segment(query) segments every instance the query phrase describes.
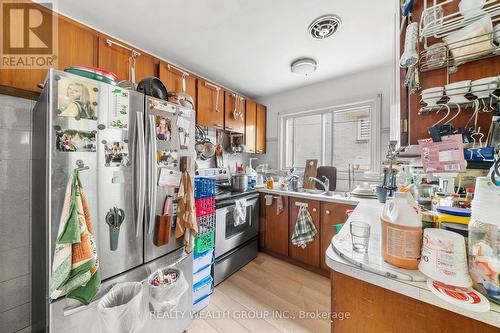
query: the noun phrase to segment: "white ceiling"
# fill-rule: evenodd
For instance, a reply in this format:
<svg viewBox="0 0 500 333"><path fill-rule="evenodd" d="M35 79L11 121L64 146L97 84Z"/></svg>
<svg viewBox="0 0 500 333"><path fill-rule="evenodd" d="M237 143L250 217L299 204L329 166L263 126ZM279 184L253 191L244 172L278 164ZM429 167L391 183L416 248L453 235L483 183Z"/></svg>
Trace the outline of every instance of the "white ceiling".
<svg viewBox="0 0 500 333"><path fill-rule="evenodd" d="M386 64L391 61L393 34L394 1L352 0L155 0L58 0L59 11L64 14L155 55L179 65L200 75L252 97L259 97ZM308 26L315 18L325 14L338 14L343 21L341 29L334 36L322 41L313 40L307 33ZM318 63L317 71L307 77L291 74L289 66L292 61L303 56L314 57Z"/></svg>

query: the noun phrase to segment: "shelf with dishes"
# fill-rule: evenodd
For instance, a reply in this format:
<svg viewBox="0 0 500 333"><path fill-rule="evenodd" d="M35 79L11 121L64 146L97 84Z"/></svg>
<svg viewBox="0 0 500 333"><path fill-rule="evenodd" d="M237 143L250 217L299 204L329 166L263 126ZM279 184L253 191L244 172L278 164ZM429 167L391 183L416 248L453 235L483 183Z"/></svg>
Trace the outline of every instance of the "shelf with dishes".
<svg viewBox="0 0 500 333"><path fill-rule="evenodd" d="M455 72L458 66L466 63L495 56L500 54L500 2L496 0L462 0L459 5L459 10L443 17L443 6L451 1L446 1L424 9L421 18L419 27L420 38L424 43L424 50L420 52L420 71L425 72L442 68L448 68L450 72ZM429 38L441 40L428 46Z"/></svg>
<svg viewBox="0 0 500 333"><path fill-rule="evenodd" d="M439 112L443 108L451 109L454 108L460 109L465 108L478 108L482 107L482 112L493 112L495 103L500 100L500 76L497 75L472 81L466 80L448 84L443 87L434 87L422 90L421 95L421 104L426 104L426 106L421 107L418 113L420 115L424 113L435 111Z"/></svg>

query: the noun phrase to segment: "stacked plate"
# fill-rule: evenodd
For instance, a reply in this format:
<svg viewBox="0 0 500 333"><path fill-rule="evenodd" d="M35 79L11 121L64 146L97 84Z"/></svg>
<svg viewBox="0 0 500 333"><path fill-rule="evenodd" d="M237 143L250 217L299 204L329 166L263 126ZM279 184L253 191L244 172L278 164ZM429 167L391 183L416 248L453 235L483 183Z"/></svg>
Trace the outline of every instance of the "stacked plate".
<svg viewBox="0 0 500 333"><path fill-rule="evenodd" d="M118 77L115 73L108 71L104 69L90 66L73 66L65 69L64 71L70 73L91 79L106 83L108 84L117 85Z"/></svg>
<svg viewBox="0 0 500 333"><path fill-rule="evenodd" d="M376 194L374 189L370 187L367 187L358 185L351 193L352 196L364 198L376 198Z"/></svg>

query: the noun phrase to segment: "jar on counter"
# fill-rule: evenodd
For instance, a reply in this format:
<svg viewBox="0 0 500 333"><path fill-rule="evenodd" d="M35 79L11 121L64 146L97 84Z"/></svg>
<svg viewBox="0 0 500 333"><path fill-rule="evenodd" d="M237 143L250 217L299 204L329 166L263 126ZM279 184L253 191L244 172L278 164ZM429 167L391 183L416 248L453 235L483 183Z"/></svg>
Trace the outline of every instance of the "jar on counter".
<svg viewBox="0 0 500 333"><path fill-rule="evenodd" d="M473 283L474 288L486 296L493 302L500 304L500 199L500 187L494 185L488 177L478 177L476 181L476 186L475 197L471 204L472 210L472 217L468 227L469 232L468 241L468 248L469 270Z"/></svg>

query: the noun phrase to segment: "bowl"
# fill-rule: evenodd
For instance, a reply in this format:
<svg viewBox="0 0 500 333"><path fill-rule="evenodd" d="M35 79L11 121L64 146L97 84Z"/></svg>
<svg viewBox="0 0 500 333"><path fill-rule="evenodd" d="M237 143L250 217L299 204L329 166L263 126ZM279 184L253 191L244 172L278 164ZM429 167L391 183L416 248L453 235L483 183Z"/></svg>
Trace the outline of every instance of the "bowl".
<svg viewBox="0 0 500 333"><path fill-rule="evenodd" d="M455 103L465 103L470 101L464 96L468 93L469 93L471 84L471 80L463 80L465 81L454 82L456 83L447 84L445 87L446 94L449 98L448 102Z"/></svg>
<svg viewBox="0 0 500 333"><path fill-rule="evenodd" d="M443 97L444 88L442 87L433 87L426 89L422 90L421 97L422 95L422 100L429 106L436 106L438 101Z"/></svg>
<svg viewBox="0 0 500 333"><path fill-rule="evenodd" d="M497 89L500 78L499 76L491 76L493 77L488 77L472 81L471 86L471 93L478 97L479 98L486 98Z"/></svg>
<svg viewBox="0 0 500 333"><path fill-rule="evenodd" d="M461 15L467 18L482 14L484 12L482 9L487 0L462 0L459 4L459 8Z"/></svg>

